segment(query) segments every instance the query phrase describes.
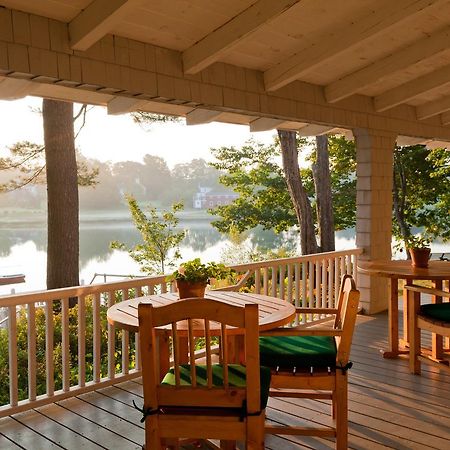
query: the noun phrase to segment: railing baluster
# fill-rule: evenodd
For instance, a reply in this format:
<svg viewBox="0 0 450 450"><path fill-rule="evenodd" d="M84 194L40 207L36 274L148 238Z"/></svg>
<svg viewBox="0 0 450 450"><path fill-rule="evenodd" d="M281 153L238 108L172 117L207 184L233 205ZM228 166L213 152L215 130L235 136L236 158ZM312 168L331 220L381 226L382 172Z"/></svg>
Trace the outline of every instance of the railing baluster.
<svg viewBox="0 0 450 450"><path fill-rule="evenodd" d="M300 276L301 278L300 271L300 265L299 263L295 263L294 268L295 288L295 294L294 303L295 307L300 307L300 282L301 284ZM295 325L299 325L300 321L298 316L296 313L295 320Z"/></svg>
<svg viewBox="0 0 450 450"><path fill-rule="evenodd" d="M334 259L330 258L328 261L328 278L329 282L328 287L328 307L333 309L335 304L334 299L334 278L335 274L334 273Z"/></svg>
<svg viewBox="0 0 450 450"><path fill-rule="evenodd" d="M312 308L315 306L314 303L314 264L311 260L308 263L308 285L309 289L308 296L308 303L307 307ZM310 314L306 317L308 317L307 321L312 321L313 316Z"/></svg>
<svg viewBox="0 0 450 450"><path fill-rule="evenodd" d="M274 297L278 296L277 295L277 270L276 266L273 266L271 267L272 271L272 275L271 280L272 278L271 294Z"/></svg>
<svg viewBox="0 0 450 450"><path fill-rule="evenodd" d="M261 290L261 273L259 268L255 270L255 292L258 294L260 294Z"/></svg>
<svg viewBox="0 0 450 450"><path fill-rule="evenodd" d="M84 296L80 296L78 299L78 365L78 385L81 387L85 386L86 378L86 302Z"/></svg>
<svg viewBox="0 0 450 450"><path fill-rule="evenodd" d="M46 389L48 397L54 395L54 364L53 360L54 344L54 327L53 306L54 302L50 300L45 303L46 334L46 343L45 347L46 361Z"/></svg>
<svg viewBox="0 0 450 450"><path fill-rule="evenodd" d="M35 303L33 302L28 304L27 309L27 329L28 343L27 347L28 355L28 396L30 401L34 401L36 398L36 372L37 368L36 359L36 312Z"/></svg>
<svg viewBox="0 0 450 450"><path fill-rule="evenodd" d="M324 259L321 262L321 277L322 281L321 292L321 303L322 307L326 308L327 306L328 283L327 280L328 276L327 269L327 261L328 260Z"/></svg>
<svg viewBox="0 0 450 450"><path fill-rule="evenodd" d="M302 261L301 266L302 273L301 292L301 304L302 308L307 306L306 302L307 296L307 281L308 263ZM301 319L302 323L306 323L307 319L305 314L302 314Z"/></svg>
<svg viewBox="0 0 450 450"><path fill-rule="evenodd" d="M340 282L339 263L339 258L334 258L334 278L335 282L334 297L334 305L336 306L338 302L339 294Z"/></svg>
<svg viewBox="0 0 450 450"><path fill-rule="evenodd" d="M121 331L122 335L122 374L125 374L124 375L129 373L129 333L126 329ZM129 298L129 293L128 289L123 289L122 292L122 296L123 301L128 300Z"/></svg>
<svg viewBox="0 0 450 450"><path fill-rule="evenodd" d="M285 297L285 282L284 284L285 277L285 267L284 265L280 265L279 268L279 297L280 299L284 299Z"/></svg>
<svg viewBox="0 0 450 450"><path fill-rule="evenodd" d="M9 336L8 343L9 367L9 381L10 403L11 406L17 406L18 402L18 366L17 357L18 353L17 340L17 327L16 306L8 306L8 314L9 318L8 323L8 332Z"/></svg>
<svg viewBox="0 0 450 450"><path fill-rule="evenodd" d="M108 379L114 379L115 377L115 327L108 323L108 333L107 331L108 339ZM115 291L110 291L108 294L108 301L107 305L109 309L115 302Z"/></svg>
<svg viewBox="0 0 450 450"><path fill-rule="evenodd" d="M268 267L264 267L263 272L263 283L264 295L268 295Z"/></svg>
<svg viewBox="0 0 450 450"><path fill-rule="evenodd" d="M293 297L293 267L290 263L287 267L287 276L288 280L287 289L287 301L290 303L292 303Z"/></svg>
<svg viewBox="0 0 450 450"><path fill-rule="evenodd" d="M62 328L62 353L63 385L63 391L67 393L70 389L70 358L69 325L69 299L64 297L61 301L61 306L62 312L61 316Z"/></svg>
<svg viewBox="0 0 450 450"><path fill-rule="evenodd" d="M95 383L99 383L101 378L101 339L100 316L100 311L101 293L95 293L93 300L93 379Z"/></svg>

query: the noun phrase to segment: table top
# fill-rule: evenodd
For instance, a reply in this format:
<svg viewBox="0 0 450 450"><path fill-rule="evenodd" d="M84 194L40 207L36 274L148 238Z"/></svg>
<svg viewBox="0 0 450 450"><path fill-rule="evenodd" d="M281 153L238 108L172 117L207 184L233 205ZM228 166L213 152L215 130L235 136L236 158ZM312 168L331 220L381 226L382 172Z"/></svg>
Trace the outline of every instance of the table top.
<svg viewBox="0 0 450 450"><path fill-rule="evenodd" d="M425 280L443 280L450 279L450 262L446 261L435 260L429 261L429 267L423 268L413 267L410 260L397 260L379 261L375 260L373 261L358 261L357 268L360 273L368 274L381 277L397 278L402 279Z"/></svg>
<svg viewBox="0 0 450 450"><path fill-rule="evenodd" d="M259 305L259 319L260 331L272 329L289 323L295 316L295 307L290 303L284 300L260 294L218 291L208 292L207 290L205 297L238 306L255 303ZM108 322L116 327L125 329L132 332L138 332L138 303L151 303L155 306L160 306L167 305L179 300L177 292L160 294L140 297L118 303L109 308L107 312ZM214 326L211 322L211 331L214 331Z"/></svg>

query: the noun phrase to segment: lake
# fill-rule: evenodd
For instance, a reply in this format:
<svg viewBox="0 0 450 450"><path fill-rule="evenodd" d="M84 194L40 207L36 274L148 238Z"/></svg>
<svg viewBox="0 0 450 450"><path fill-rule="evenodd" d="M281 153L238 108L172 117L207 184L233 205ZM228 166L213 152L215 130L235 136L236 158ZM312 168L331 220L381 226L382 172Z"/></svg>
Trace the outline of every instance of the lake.
<svg viewBox="0 0 450 450"><path fill-rule="evenodd" d="M140 275L139 266L123 251L111 250L109 246L111 241L116 240L132 245L138 241L139 236L129 218L124 213L112 218L110 214L101 219L98 214L94 216L82 215L80 221L80 280L85 284L89 284L95 273L121 275ZM0 224L0 275L19 273L25 274L26 282L21 284L5 286L0 286L0 295L9 294L12 288L17 292L40 290L46 288L46 225L41 219L30 222L19 221ZM296 233L288 233L277 235L269 231L257 230L249 233L245 242L233 247L228 238L221 234L210 225L209 220L184 220L179 224L189 232L180 248L183 261L200 256L204 262L221 260L226 253L243 253L256 247L262 250L279 248L284 246L294 250L297 243ZM353 229L336 233L336 250L355 248L355 238ZM432 246L433 252L447 251L448 245L436 243ZM95 282L102 282L104 277L98 277ZM110 276L109 281L114 280Z"/></svg>

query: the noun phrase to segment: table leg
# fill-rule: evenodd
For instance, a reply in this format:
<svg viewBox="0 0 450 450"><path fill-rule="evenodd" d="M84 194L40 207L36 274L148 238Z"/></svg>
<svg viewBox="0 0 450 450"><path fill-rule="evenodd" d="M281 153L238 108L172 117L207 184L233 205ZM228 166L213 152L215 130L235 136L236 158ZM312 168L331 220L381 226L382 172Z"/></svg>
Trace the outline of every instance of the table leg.
<svg viewBox="0 0 450 450"><path fill-rule="evenodd" d="M408 338L409 333L408 320L409 315L408 312L408 293L406 289L403 289L403 342L402 344L407 346L409 342L409 336ZM406 284L412 284L414 280L410 279L406 279Z"/></svg>
<svg viewBox="0 0 450 450"><path fill-rule="evenodd" d="M432 359L437 360L443 360L443 337L432 332ZM442 303L442 297L438 296L432 296L432 303L437 304ZM442 280L435 280L435 288L441 290L442 290L443 284Z"/></svg>
<svg viewBox="0 0 450 450"><path fill-rule="evenodd" d="M388 332L389 340L389 351L383 353L383 357L388 358L393 358L397 357L399 353L398 340L399 336L398 335L398 279L393 277L390 281L390 298L388 308L388 324L389 328Z"/></svg>

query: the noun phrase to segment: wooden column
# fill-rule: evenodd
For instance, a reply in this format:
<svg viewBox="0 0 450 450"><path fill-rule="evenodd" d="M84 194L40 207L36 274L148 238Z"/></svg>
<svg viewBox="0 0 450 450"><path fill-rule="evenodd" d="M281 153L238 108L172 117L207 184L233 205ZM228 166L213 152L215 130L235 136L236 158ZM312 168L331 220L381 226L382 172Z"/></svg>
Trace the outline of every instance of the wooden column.
<svg viewBox="0 0 450 450"><path fill-rule="evenodd" d="M356 231L356 245L364 249L364 253L359 257L363 260L389 260L391 255L392 205L393 167L393 154L396 138L395 134L369 129L358 128L353 130L356 144L357 160L357 208ZM389 281L382 278L372 278L367 275L359 275L359 288L361 292L361 305L367 313L372 314L387 309L389 297Z"/></svg>

